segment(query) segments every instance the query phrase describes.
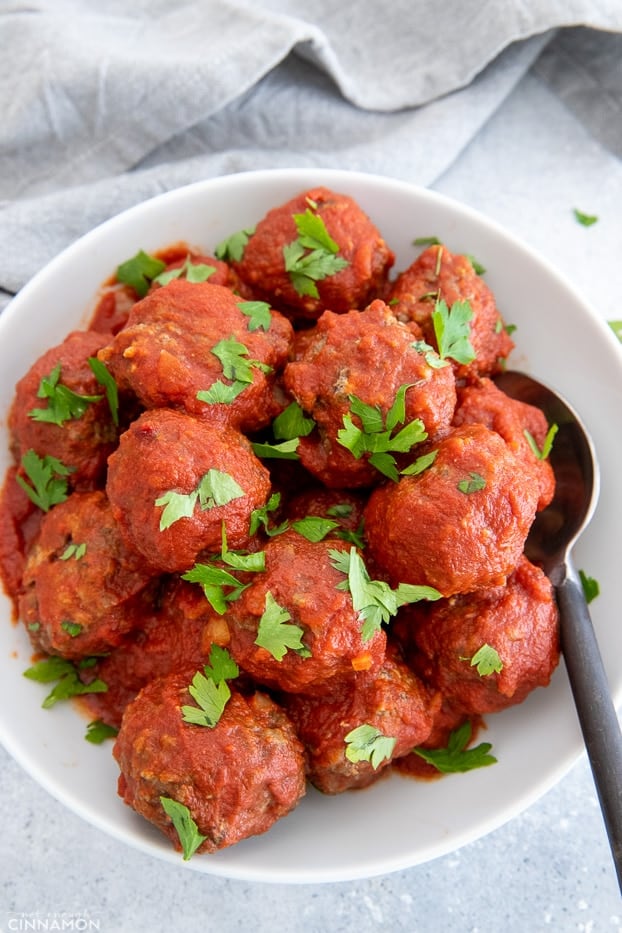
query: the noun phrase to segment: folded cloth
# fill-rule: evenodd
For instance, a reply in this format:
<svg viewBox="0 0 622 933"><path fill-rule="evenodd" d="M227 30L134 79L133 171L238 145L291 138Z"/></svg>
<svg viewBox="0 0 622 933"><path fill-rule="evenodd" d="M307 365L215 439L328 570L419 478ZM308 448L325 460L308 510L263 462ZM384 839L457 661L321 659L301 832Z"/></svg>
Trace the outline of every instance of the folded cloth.
<svg viewBox="0 0 622 933"><path fill-rule="evenodd" d="M259 0L247 3L228 0L136 0L130 5L123 0L47 0L25 3L8 1L0 14L0 113L0 290L13 294L36 270L73 239L103 219L148 196L197 179L243 169L290 165L326 165L381 172L428 185L453 161L547 46L555 49L554 29L575 24L622 33L622 7L618 0L527 0L509 5L503 0L453 0L442 5L423 0L395 0L381 8L374 0L358 0L340 5L328 0ZM622 78L618 73L611 94L622 100ZM551 54L548 74L562 84Z"/></svg>

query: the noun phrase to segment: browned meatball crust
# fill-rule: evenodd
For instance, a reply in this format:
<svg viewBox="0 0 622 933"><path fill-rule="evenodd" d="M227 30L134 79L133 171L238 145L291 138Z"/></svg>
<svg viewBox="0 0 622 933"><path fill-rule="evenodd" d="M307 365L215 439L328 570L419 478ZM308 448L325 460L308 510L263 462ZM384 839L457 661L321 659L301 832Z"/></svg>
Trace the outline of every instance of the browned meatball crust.
<svg viewBox="0 0 622 933"><path fill-rule="evenodd" d="M446 596L504 582L517 565L536 510L538 492L532 477L498 434L481 425L468 425L455 430L438 444L436 458L426 470L418 475L402 477L397 483L389 483L373 491L365 511L365 529L370 556L395 585L399 582L431 585Z"/></svg>
<svg viewBox="0 0 622 933"><path fill-rule="evenodd" d="M224 522L229 546L235 548L245 547L249 541L249 524L252 511L265 505L270 489L269 473L254 454L248 440L232 429L196 419L185 414L166 409L144 412L120 438L119 446L109 460L107 490L116 520L125 538L157 571L187 571L201 553L220 553Z"/></svg>
<svg viewBox="0 0 622 933"><path fill-rule="evenodd" d="M241 261L232 263L240 277L255 293L292 317L317 318L326 308L340 314L352 308L360 308L382 293L388 272L394 261L394 255L371 220L352 198L318 186L273 209L258 223L246 246ZM295 216L306 213L320 218L337 248L334 257L344 263L343 267L321 279L307 280L304 285L287 271L284 250L298 240L299 234ZM303 255L308 256L313 247L303 249Z"/></svg>
<svg viewBox="0 0 622 933"><path fill-rule="evenodd" d="M199 418L217 420L244 430L255 430L267 424L281 409L282 403L276 383L276 375L286 361L292 336L291 325L283 316L268 309L259 324L243 311L249 304L224 286L175 280L166 286L157 288L133 306L127 324L99 355L113 373L120 388L132 390L145 408L169 407L182 410ZM196 394L208 392L208 396L199 398Z"/></svg>
<svg viewBox="0 0 622 933"><path fill-rule="evenodd" d="M197 851L213 852L265 831L294 808L305 793L304 753L286 713L271 699L260 691L247 697L233 689L220 719L213 728L186 723L182 718L181 707L194 703L189 693L187 676L177 674L154 680L143 689L127 708L113 750L121 772L117 791L124 801L168 836L177 849L181 849L178 833L159 799L165 796L188 808L200 834L206 837Z"/></svg>
<svg viewBox="0 0 622 933"><path fill-rule="evenodd" d="M102 491L74 493L65 501L52 508L43 518L39 535L28 556L23 577L24 592L19 601L20 614L35 645L49 653L71 658L104 653L120 643L125 633L141 621L142 601L138 598L152 576L143 559L126 546L118 530L109 502Z"/></svg>

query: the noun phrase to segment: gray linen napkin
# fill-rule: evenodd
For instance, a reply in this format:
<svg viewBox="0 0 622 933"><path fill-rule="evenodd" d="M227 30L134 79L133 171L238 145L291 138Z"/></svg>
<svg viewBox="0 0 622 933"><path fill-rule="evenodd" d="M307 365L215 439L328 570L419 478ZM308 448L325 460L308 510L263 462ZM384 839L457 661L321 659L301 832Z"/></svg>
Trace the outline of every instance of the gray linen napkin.
<svg viewBox="0 0 622 933"><path fill-rule="evenodd" d="M622 82L619 65L620 37L601 30L622 31L622 6L618 0L524 0L519 5L502 0L452 0L441 5L424 0L396 0L382 7L374 0L357 0L344 6L325 0L262 0L254 3L188 0L172 5L166 0L86 0L40 0L34 3L8 2L0 13L0 288L7 298L64 246L103 219L153 194L197 179L240 170L291 165L320 165L374 171L430 185L455 159L545 49L539 65L543 75L612 147L622 146L622 129L575 93L567 59L597 61L601 47L609 53L593 74L594 94L606 84L610 113L621 106ZM590 29L552 31L575 23Z"/></svg>

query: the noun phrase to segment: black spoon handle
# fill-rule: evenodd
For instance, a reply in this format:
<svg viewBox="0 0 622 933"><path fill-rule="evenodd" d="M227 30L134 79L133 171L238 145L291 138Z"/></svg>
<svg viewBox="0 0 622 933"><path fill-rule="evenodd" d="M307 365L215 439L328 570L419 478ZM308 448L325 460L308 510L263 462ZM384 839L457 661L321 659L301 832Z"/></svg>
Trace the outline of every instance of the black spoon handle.
<svg viewBox="0 0 622 933"><path fill-rule="evenodd" d="M560 628L561 646L590 763L611 848L619 883L622 891L622 734L592 623L587 606L581 582L570 559L568 559L566 578L556 587L560 614Z"/></svg>

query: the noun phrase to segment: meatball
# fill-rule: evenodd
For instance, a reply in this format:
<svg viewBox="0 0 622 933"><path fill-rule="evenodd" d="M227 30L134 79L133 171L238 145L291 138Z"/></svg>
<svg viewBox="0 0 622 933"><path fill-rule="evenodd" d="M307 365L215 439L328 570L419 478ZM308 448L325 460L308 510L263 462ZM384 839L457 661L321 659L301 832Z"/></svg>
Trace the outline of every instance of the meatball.
<svg viewBox="0 0 622 933"><path fill-rule="evenodd" d="M67 479L72 489L86 490L95 488L104 480L107 458L114 448L118 434L103 387L97 380L88 362L107 342L107 336L94 332L75 331L68 335L61 344L45 352L16 385L15 395L9 414L9 428L16 460L32 448L39 457L54 457L71 470Z"/></svg>
<svg viewBox="0 0 622 933"><path fill-rule="evenodd" d="M165 583L163 591L156 590L152 602L145 605L138 626L125 636L122 642L83 674L103 680L109 689L104 693L87 694L83 699L94 717L114 726L119 727L125 707L149 681L174 672L190 672L190 678L196 670L207 663L212 645L219 636L226 636L226 626L212 609L199 588L174 577Z"/></svg>
<svg viewBox="0 0 622 933"><path fill-rule="evenodd" d="M555 476L549 460L537 458L524 432L529 432L541 450L548 432L547 420L540 409L510 397L503 392L488 378L484 377L476 383L458 388L458 402L453 422L456 427L466 424L483 424L500 434L515 454L533 474L533 481L539 489L538 510L545 508L552 500L555 487Z"/></svg>
<svg viewBox="0 0 622 933"><path fill-rule="evenodd" d="M481 425L467 425L456 429L438 444L436 458L425 471L373 490L365 511L365 528L370 556L395 585L399 582L430 585L446 596L504 582L517 565L536 510L538 491L529 472L498 434Z"/></svg>
<svg viewBox="0 0 622 933"><path fill-rule="evenodd" d="M257 225L245 248L242 260L232 263L240 277L255 293L291 317L316 318L327 308L339 313L362 307L382 293L388 272L394 261L394 255L371 220L352 198L320 186L300 194L284 204L271 210ZM314 230L315 226L323 227L333 245L327 247L321 232L317 246L299 227L300 219ZM313 272L314 249L319 256L320 264L328 265L330 271Z"/></svg>
<svg viewBox="0 0 622 933"><path fill-rule="evenodd" d="M118 531L109 503L103 491L72 493L68 499L52 508L43 518L39 535L27 558L23 580L24 591L19 600L20 616L27 627L33 644L46 652L72 658L104 653L121 642L123 635L141 620L141 594L152 576L142 559L126 546Z"/></svg>
<svg viewBox="0 0 622 933"><path fill-rule="evenodd" d="M338 685L324 697L312 697L291 694L283 698L283 702L306 749L309 781L326 794L337 794L349 789L365 787L377 780L391 761L406 755L429 736L436 710L440 705L440 696L429 690L405 664L395 648L391 646L379 671L374 674L365 671L358 675L352 684ZM346 736L363 726L369 726L391 742L385 746L381 760L351 760L347 756Z"/></svg>
<svg viewBox="0 0 622 933"><path fill-rule="evenodd" d="M425 250L396 280L390 289L389 298L393 311L401 321L415 321L421 328L427 342L438 349L432 318L437 299L444 300L449 308L457 301L468 300L473 314L470 324L470 341L476 357L471 363L453 363L458 377L491 374L501 370L501 361L507 357L513 347L491 290L474 269L471 260L465 255L452 254L444 245L434 245Z"/></svg>
<svg viewBox="0 0 622 933"><path fill-rule="evenodd" d="M409 635L415 650L409 656L412 665L428 684L441 691L444 699L451 709L469 716L496 712L522 702L534 688L548 684L559 659L558 614L551 583L541 570L523 557L505 586L483 588L471 594L459 594L432 604L411 606L404 609L405 625L413 629ZM485 648L494 649L493 663L485 667Z"/></svg>
<svg viewBox="0 0 622 933"><path fill-rule="evenodd" d="M429 438L437 438L448 431L456 401L455 380L451 366L436 368L428 363L424 354L416 350L412 328L396 320L388 306L378 299L362 312L352 311L341 316L325 311L314 330L314 339L309 341L299 359L287 364L283 377L285 386L307 414L313 417L318 428L299 441L298 451L302 464L325 485L334 488L369 486L383 478L370 460L374 449L356 454L340 440L347 418L360 426L360 418L352 409L354 397L377 409L382 418L377 431L386 430L386 418L402 387L406 387L404 419L393 426L395 436L404 425L420 419Z"/></svg>
<svg viewBox="0 0 622 933"><path fill-rule="evenodd" d="M154 570L174 572L187 570L201 553L220 553L223 522L229 545L233 548L245 547L249 542L249 524L252 511L265 505L270 489L269 473L254 454L248 440L232 429L196 419L180 412L165 409L143 412L120 438L119 446L109 460L107 489L116 521L129 544L145 557Z"/></svg>
<svg viewBox="0 0 622 933"><path fill-rule="evenodd" d="M350 593L342 587L347 577L331 563L331 550L342 550L349 546L338 540L311 542L295 531L288 531L270 540L265 549L265 571L255 574L251 583L236 601L231 603L227 615L231 637L229 649L239 666L261 684L288 692L325 693L327 683L340 679L351 679L356 671L378 669L384 657L386 641L385 633L377 629L367 641L362 636L362 620L354 609ZM282 648L286 636L288 648Z"/></svg>
<svg viewBox="0 0 622 933"><path fill-rule="evenodd" d="M217 420L242 430L255 430L268 424L283 407L275 376L285 363L292 337L291 324L279 314L264 307L264 313L254 317L251 312L257 305L250 305L226 287L178 279L163 287L159 287L133 306L127 324L98 355L108 365L120 388L131 389L145 408L169 407L182 410L199 418Z"/></svg>
<svg viewBox="0 0 622 933"><path fill-rule="evenodd" d="M173 674L150 682L127 707L113 752L121 770L117 790L125 802L166 834L178 850L182 848L177 831L162 805L161 798L169 798L186 807L204 839L197 851L213 852L265 831L294 808L306 792L303 749L286 714L272 699L260 692L246 697L234 689L217 724L213 728L187 723L182 719L181 706L194 703L188 691L189 680L186 675Z"/></svg>

